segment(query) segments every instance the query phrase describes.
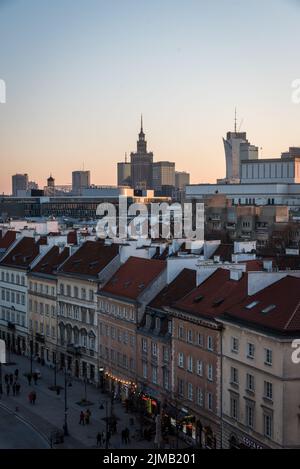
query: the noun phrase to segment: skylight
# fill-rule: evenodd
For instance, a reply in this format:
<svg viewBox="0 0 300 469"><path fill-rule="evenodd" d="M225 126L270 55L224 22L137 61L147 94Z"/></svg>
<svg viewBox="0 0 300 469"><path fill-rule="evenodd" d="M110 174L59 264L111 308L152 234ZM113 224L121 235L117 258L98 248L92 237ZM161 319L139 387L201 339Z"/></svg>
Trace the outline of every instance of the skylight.
<svg viewBox="0 0 300 469"><path fill-rule="evenodd" d="M261 311L264 314L266 314L270 312L276 308L276 305L272 304L268 306Z"/></svg>
<svg viewBox="0 0 300 469"><path fill-rule="evenodd" d="M259 301L254 301L252 302L246 306L246 309L250 309L249 310L253 308L259 304Z"/></svg>
<svg viewBox="0 0 300 469"><path fill-rule="evenodd" d="M195 297L193 301L194 303L198 303L204 298L203 295L199 295Z"/></svg>
<svg viewBox="0 0 300 469"><path fill-rule="evenodd" d="M224 302L224 298L218 298L220 299L216 299L213 303L213 307L214 306L216 307L220 305Z"/></svg>

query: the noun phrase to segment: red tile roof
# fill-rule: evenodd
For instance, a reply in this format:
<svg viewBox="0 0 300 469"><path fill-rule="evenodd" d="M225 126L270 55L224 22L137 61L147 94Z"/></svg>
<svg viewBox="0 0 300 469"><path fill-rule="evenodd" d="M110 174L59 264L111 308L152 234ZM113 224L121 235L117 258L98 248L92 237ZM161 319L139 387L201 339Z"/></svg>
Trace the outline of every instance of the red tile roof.
<svg viewBox="0 0 300 469"><path fill-rule="evenodd" d="M97 241L86 241L64 264L58 271L62 273L76 275L97 277L100 272L119 254L119 249L118 245L105 245L101 239Z"/></svg>
<svg viewBox="0 0 300 469"><path fill-rule="evenodd" d="M17 267L27 269L33 261L39 254L39 247L35 241L35 239L31 237L23 237L11 251L4 257L0 263L0 265L7 266Z"/></svg>
<svg viewBox="0 0 300 469"><path fill-rule="evenodd" d="M231 262L232 260L232 255L234 251L234 247L233 244L225 244L221 243L218 247L217 249L211 257L213 260L214 256L219 256L221 261L226 261Z"/></svg>
<svg viewBox="0 0 300 469"><path fill-rule="evenodd" d="M104 293L111 294L121 297L128 298L136 300L153 281L166 269L167 265L166 261L151 259L147 259L134 257L130 257L118 270L102 290Z"/></svg>
<svg viewBox="0 0 300 469"><path fill-rule="evenodd" d="M14 231L7 231L3 237L2 238L2 233L1 231L0 244L0 249L7 249L15 242L17 233Z"/></svg>
<svg viewBox="0 0 300 469"><path fill-rule="evenodd" d="M250 260L248 261L240 261L239 264L245 264L246 266L246 270L247 272L254 271L263 271L263 261L257 260Z"/></svg>
<svg viewBox="0 0 300 469"><path fill-rule="evenodd" d="M292 276L287 276L282 279L253 295L247 297L242 301L226 309L225 317L232 317L248 323L269 329L284 332L289 332L300 331L300 279Z"/></svg>
<svg viewBox="0 0 300 469"><path fill-rule="evenodd" d="M213 273L210 277L190 293L180 300L175 303L174 306L177 310L185 311L193 314L209 318L214 318L219 316L231 306L242 300L247 294L247 274L244 273L240 280L230 280L230 270L220 268Z"/></svg>
<svg viewBox="0 0 300 469"><path fill-rule="evenodd" d="M69 248L64 248L61 252L58 246L53 246L47 253L40 261L32 270L33 273L39 273L47 275L53 275L59 266L68 258L69 254Z"/></svg>
<svg viewBox="0 0 300 469"><path fill-rule="evenodd" d="M192 290L196 287L196 277L197 275L195 270L187 269L183 269L179 275L168 285L153 299L149 305L152 308L161 308L165 306L171 306L172 304L185 296Z"/></svg>

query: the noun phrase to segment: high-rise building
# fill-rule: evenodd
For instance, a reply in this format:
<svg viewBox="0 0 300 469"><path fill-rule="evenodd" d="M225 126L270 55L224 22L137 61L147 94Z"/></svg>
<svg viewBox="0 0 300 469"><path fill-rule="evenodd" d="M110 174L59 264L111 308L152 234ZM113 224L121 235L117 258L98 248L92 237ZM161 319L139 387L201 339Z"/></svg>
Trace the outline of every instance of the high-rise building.
<svg viewBox="0 0 300 469"><path fill-rule="evenodd" d="M12 192L13 196L17 197L21 192L25 193L28 189L28 174L16 174L12 176Z"/></svg>
<svg viewBox="0 0 300 469"><path fill-rule="evenodd" d="M152 174L153 152L147 152L147 143L145 139L145 135L143 129L143 120L141 117L141 129L139 135L139 139L137 143L137 151L131 153L131 177L132 187L135 189L152 189Z"/></svg>
<svg viewBox="0 0 300 469"><path fill-rule="evenodd" d="M119 162L117 165L117 178L118 186L131 186L131 163L127 161L127 155L125 155L125 162Z"/></svg>
<svg viewBox="0 0 300 469"><path fill-rule="evenodd" d="M181 190L183 190L186 186L190 184L190 174L186 172L182 171L176 171L175 174L175 185L176 189Z"/></svg>
<svg viewBox="0 0 300 469"><path fill-rule="evenodd" d="M290 146L289 151L285 152L282 153L281 157L282 159L289 158L293 158L300 157L300 147L291 147Z"/></svg>
<svg viewBox="0 0 300 469"><path fill-rule="evenodd" d="M234 132L228 132L225 140L223 137L224 146L225 150L226 166L226 182L239 182L240 178L240 171L241 161L258 159L258 147L251 145L247 139L247 135L246 132L241 132L237 131L237 121L235 116L235 127Z"/></svg>
<svg viewBox="0 0 300 469"><path fill-rule="evenodd" d="M152 163L152 186L155 191L161 191L163 186L175 186L175 163L167 161L163 161L159 162Z"/></svg>
<svg viewBox="0 0 300 469"><path fill-rule="evenodd" d="M86 171L82 170L80 171L73 171L72 174L72 191L74 195L81 195L82 191L82 190L87 188L91 185L90 182L90 171Z"/></svg>

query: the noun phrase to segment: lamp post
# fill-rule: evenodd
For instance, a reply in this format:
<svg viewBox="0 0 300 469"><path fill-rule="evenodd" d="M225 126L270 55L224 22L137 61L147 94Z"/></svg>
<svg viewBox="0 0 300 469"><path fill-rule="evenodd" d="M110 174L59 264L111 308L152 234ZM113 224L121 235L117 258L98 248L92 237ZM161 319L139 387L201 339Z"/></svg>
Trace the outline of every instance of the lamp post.
<svg viewBox="0 0 300 469"><path fill-rule="evenodd" d="M64 435L67 436L69 435L68 429L67 416L68 418L67 411L68 413L67 396L67 368L65 365L65 387L64 398L65 404L64 417Z"/></svg>
<svg viewBox="0 0 300 469"><path fill-rule="evenodd" d="M109 429L108 424L108 402L106 399L105 404L105 414L106 428L105 445L105 449L108 449L108 437L107 439ZM101 403L100 408L100 409L104 409L103 403Z"/></svg>

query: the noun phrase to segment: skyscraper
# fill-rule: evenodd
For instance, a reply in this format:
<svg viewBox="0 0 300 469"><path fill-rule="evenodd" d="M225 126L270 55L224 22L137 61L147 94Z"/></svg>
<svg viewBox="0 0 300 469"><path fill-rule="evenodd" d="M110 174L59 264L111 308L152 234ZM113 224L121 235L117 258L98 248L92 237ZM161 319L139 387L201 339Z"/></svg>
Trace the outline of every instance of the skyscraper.
<svg viewBox="0 0 300 469"><path fill-rule="evenodd" d="M88 188L90 185L90 171L85 171L81 170L83 171L73 171L72 174L72 190L73 194L77 195L81 195L83 189Z"/></svg>
<svg viewBox="0 0 300 469"><path fill-rule="evenodd" d="M119 162L117 165L117 180L118 186L131 186L131 163L127 161L127 155L125 155L125 162Z"/></svg>
<svg viewBox="0 0 300 469"><path fill-rule="evenodd" d="M246 132L241 132L237 131L237 125L236 114L235 117L235 127L234 132L228 132L226 139L223 138L225 152L226 164L226 182L239 182L240 178L240 164L242 160L249 160L258 159L258 147L251 145L247 139L247 135Z"/></svg>
<svg viewBox="0 0 300 469"><path fill-rule="evenodd" d="M145 135L143 129L143 119L141 116L141 129L139 135L139 139L137 143L137 151L131 153L131 177L132 187L135 189L152 189L152 174L153 152L147 152L147 143L145 139Z"/></svg>
<svg viewBox="0 0 300 469"><path fill-rule="evenodd" d="M161 191L164 186L175 187L175 163L167 161L157 162L153 163L152 168L152 183L154 191Z"/></svg>
<svg viewBox="0 0 300 469"><path fill-rule="evenodd" d="M28 174L16 174L12 176L12 195L16 197L21 194L20 193L28 190Z"/></svg>

